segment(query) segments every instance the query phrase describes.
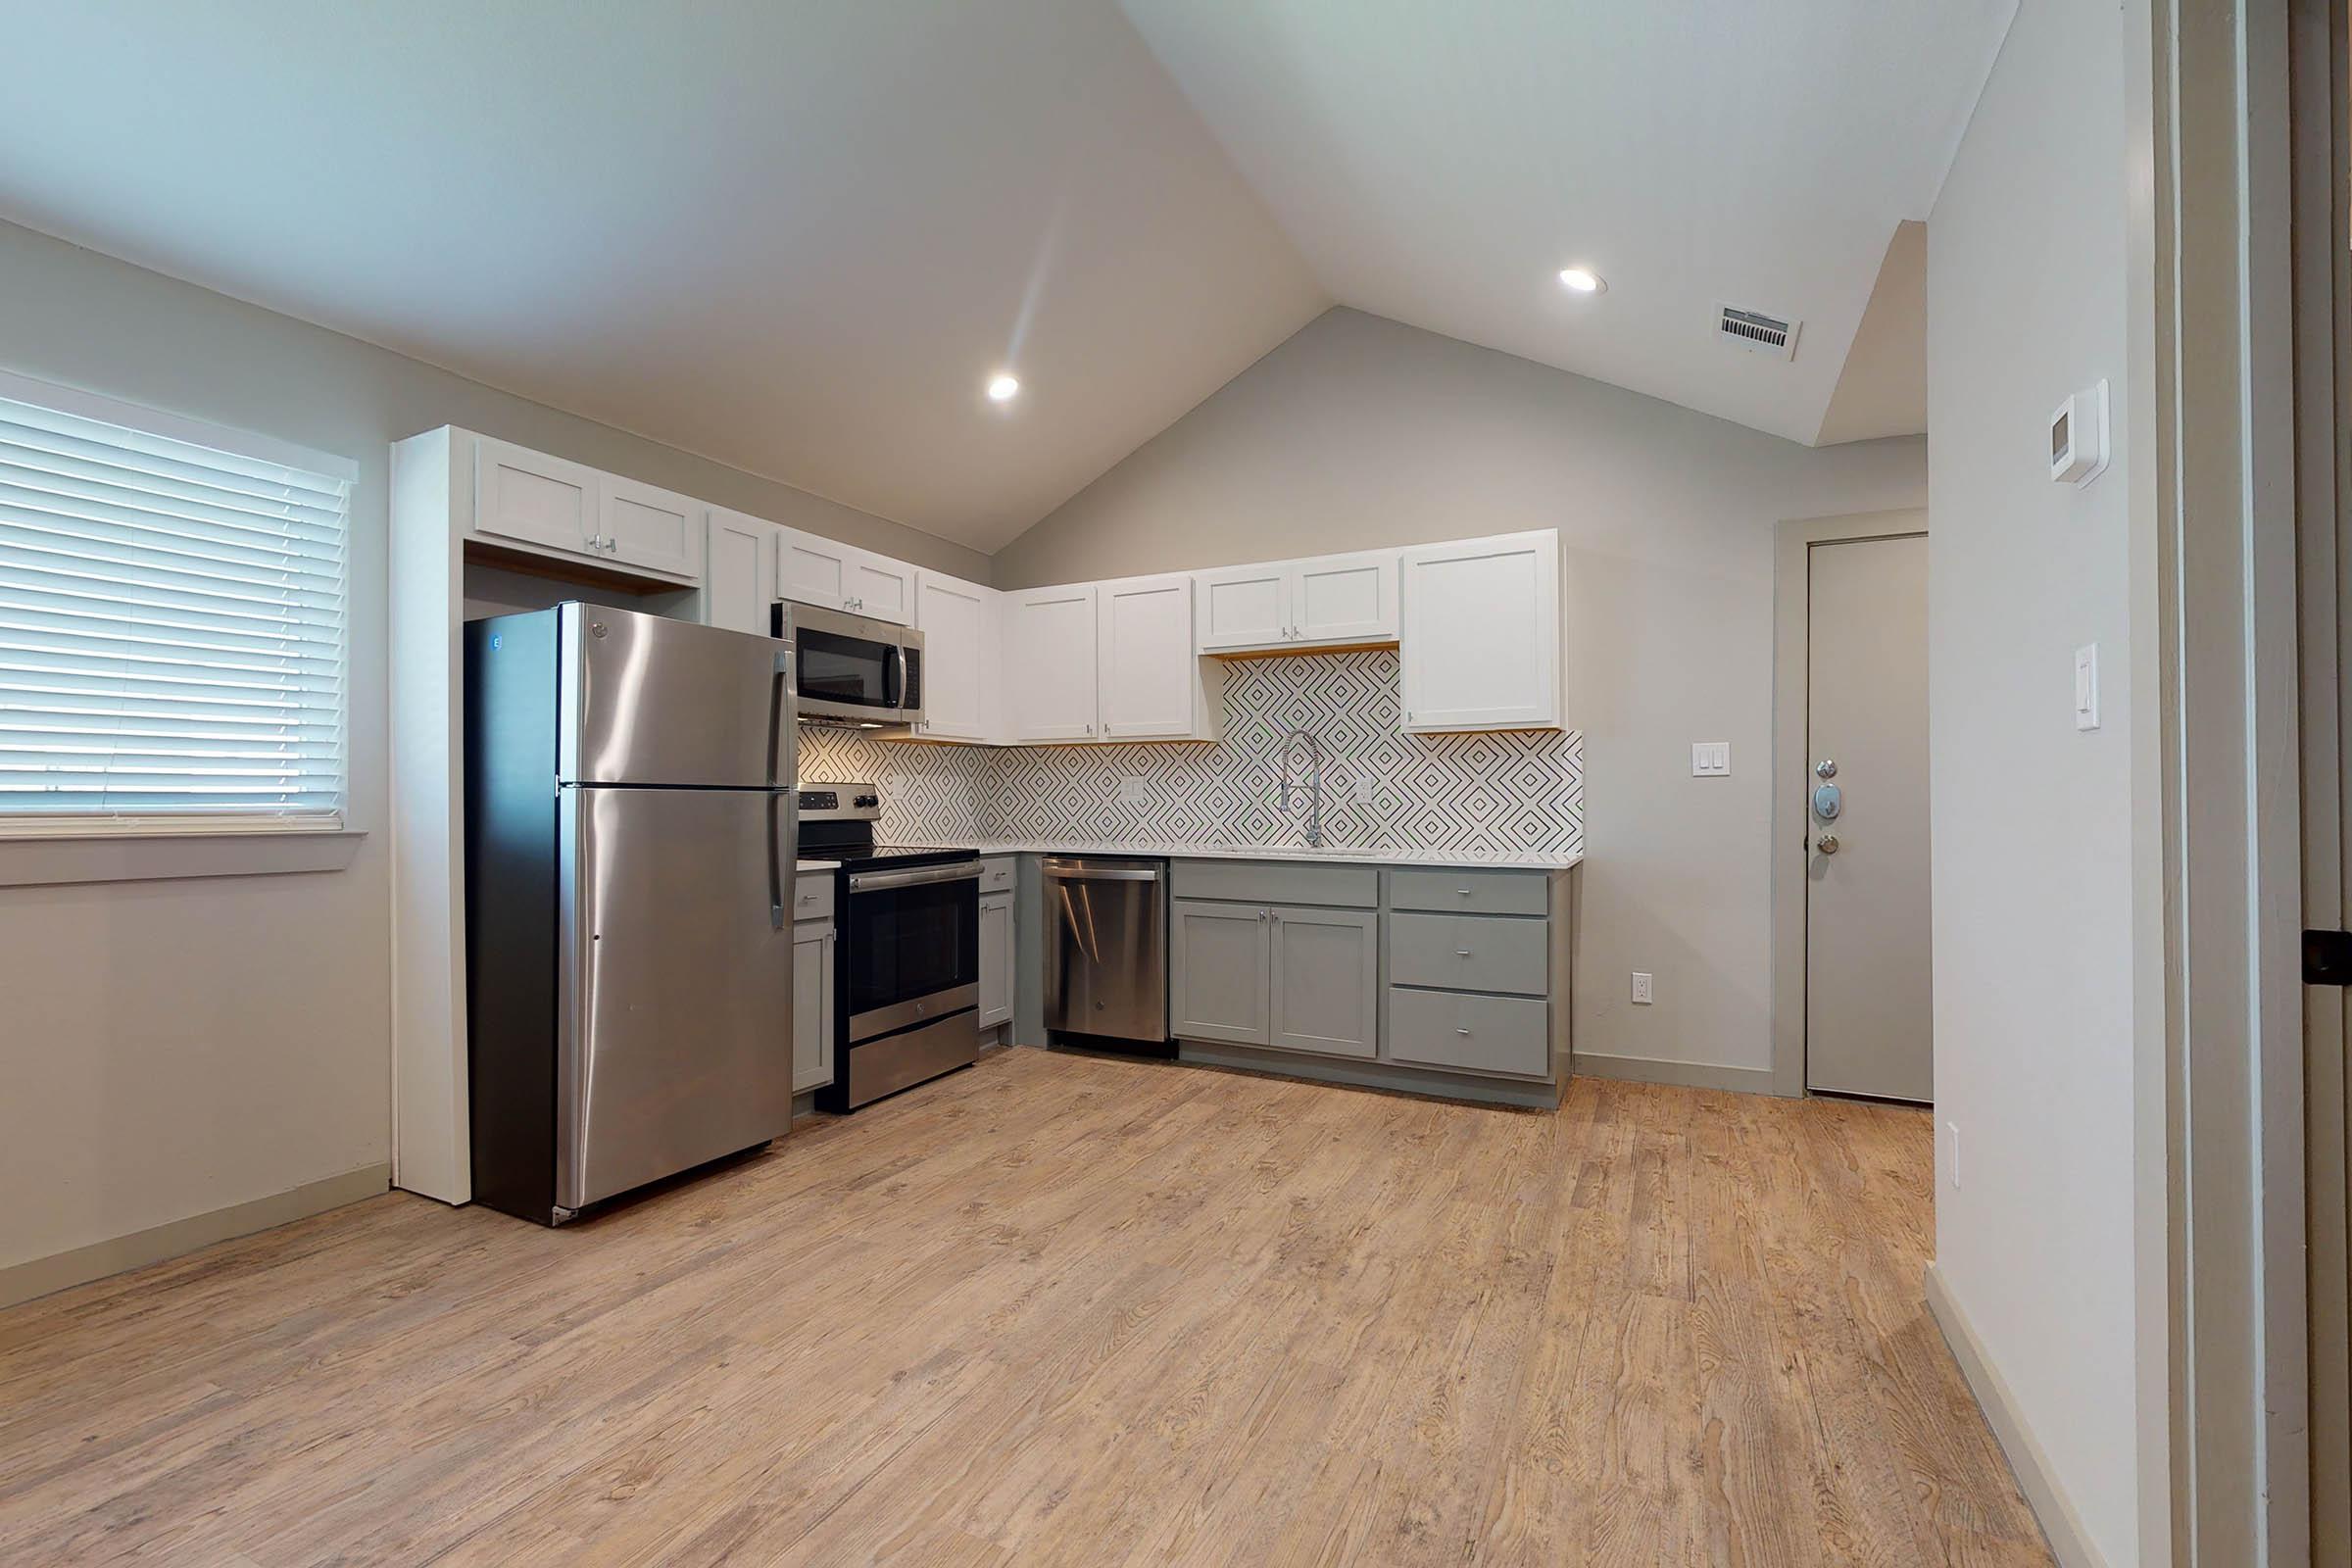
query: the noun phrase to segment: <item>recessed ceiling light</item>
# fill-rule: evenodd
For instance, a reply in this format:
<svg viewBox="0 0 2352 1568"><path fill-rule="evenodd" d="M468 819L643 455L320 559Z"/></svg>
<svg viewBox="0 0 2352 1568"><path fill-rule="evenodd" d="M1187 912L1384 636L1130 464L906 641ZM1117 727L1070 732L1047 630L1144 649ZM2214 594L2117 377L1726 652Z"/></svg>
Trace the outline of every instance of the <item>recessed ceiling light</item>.
<svg viewBox="0 0 2352 1568"><path fill-rule="evenodd" d="M1017 395L1020 389L1020 383L1015 377L1007 373L1000 373L990 380L986 389L987 395L991 401L1002 403L1008 401Z"/></svg>
<svg viewBox="0 0 2352 1568"><path fill-rule="evenodd" d="M1597 274L1587 269L1574 267L1562 270L1558 274L1560 282L1571 291L1586 294L1594 294L1605 291L1606 284Z"/></svg>

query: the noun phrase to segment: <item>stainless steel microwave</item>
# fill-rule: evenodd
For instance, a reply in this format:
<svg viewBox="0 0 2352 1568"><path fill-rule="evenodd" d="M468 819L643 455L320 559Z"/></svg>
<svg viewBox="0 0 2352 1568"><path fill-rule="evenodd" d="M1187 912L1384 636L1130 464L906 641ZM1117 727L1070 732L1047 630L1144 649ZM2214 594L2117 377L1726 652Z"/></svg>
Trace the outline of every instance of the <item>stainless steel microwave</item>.
<svg viewBox="0 0 2352 1568"><path fill-rule="evenodd" d="M915 723L923 717L923 635L918 630L823 608L779 601L771 610L771 635L792 642L798 673L798 714L805 719L850 725L886 726Z"/></svg>

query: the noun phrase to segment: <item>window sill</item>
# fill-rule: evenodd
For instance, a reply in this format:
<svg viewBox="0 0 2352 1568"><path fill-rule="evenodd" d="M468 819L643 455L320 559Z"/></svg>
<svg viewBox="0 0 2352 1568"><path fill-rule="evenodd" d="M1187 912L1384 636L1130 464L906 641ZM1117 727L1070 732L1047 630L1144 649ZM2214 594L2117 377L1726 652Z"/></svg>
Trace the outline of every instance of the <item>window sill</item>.
<svg viewBox="0 0 2352 1568"><path fill-rule="evenodd" d="M348 868L366 836L364 831L347 828L316 831L147 833L121 835L0 837L0 887L167 880L336 871Z"/></svg>

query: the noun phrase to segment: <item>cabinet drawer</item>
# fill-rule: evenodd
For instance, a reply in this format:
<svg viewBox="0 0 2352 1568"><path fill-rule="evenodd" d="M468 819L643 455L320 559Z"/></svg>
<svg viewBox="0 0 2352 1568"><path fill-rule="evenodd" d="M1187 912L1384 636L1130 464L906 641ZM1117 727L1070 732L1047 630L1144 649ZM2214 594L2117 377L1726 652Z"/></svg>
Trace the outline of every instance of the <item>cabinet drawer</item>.
<svg viewBox="0 0 2352 1568"><path fill-rule="evenodd" d="M1416 990L1391 988L1387 1054L1396 1060L1459 1070L1505 1073L1530 1077L1551 1077L1547 1003L1536 999Z"/></svg>
<svg viewBox="0 0 2352 1568"><path fill-rule="evenodd" d="M1397 869L1391 873L1391 904L1394 908L1471 913L1540 915L1547 912L1548 876L1541 872L1518 873L1462 869Z"/></svg>
<svg viewBox="0 0 2352 1568"><path fill-rule="evenodd" d="M1373 867L1326 864L1177 859L1171 868L1172 890L1175 897L1268 904L1316 905L1370 908L1378 905L1378 871Z"/></svg>
<svg viewBox="0 0 2352 1568"><path fill-rule="evenodd" d="M1516 918L1397 912L1391 916L1389 943L1389 978L1394 984L1544 996L1547 992L1547 922Z"/></svg>
<svg viewBox="0 0 2352 1568"><path fill-rule="evenodd" d="M985 893L1011 891L1015 884L1015 859L1008 856L983 858L980 862L980 892Z"/></svg>
<svg viewBox="0 0 2352 1568"><path fill-rule="evenodd" d="M796 871L791 916L794 921L828 918L834 914L834 875L829 871Z"/></svg>

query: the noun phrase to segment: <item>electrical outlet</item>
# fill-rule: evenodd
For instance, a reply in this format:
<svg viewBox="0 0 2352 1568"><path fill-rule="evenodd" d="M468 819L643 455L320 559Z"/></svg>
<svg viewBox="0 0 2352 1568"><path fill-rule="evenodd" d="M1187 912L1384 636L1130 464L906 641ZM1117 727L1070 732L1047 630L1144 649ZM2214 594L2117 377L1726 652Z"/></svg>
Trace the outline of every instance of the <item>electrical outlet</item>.
<svg viewBox="0 0 2352 1568"><path fill-rule="evenodd" d="M1148 778L1140 775L1124 775L1119 778L1117 802L1122 805L1149 805Z"/></svg>
<svg viewBox="0 0 2352 1568"><path fill-rule="evenodd" d="M1691 775L1697 777L1729 776L1731 769L1729 742L1694 742L1691 746Z"/></svg>
<svg viewBox="0 0 2352 1568"><path fill-rule="evenodd" d="M1358 775L1354 780L1351 797L1353 805L1362 806L1372 806L1376 804L1377 782L1370 774Z"/></svg>
<svg viewBox="0 0 2352 1568"><path fill-rule="evenodd" d="M1651 1004L1654 1000L1652 973L1635 970L1632 975L1632 1002L1636 1004Z"/></svg>
<svg viewBox="0 0 2352 1568"><path fill-rule="evenodd" d="M1947 1145L1947 1163L1950 1185L1956 1191L1961 1185L1960 1145L1960 1132L1956 1121L1946 1121Z"/></svg>

